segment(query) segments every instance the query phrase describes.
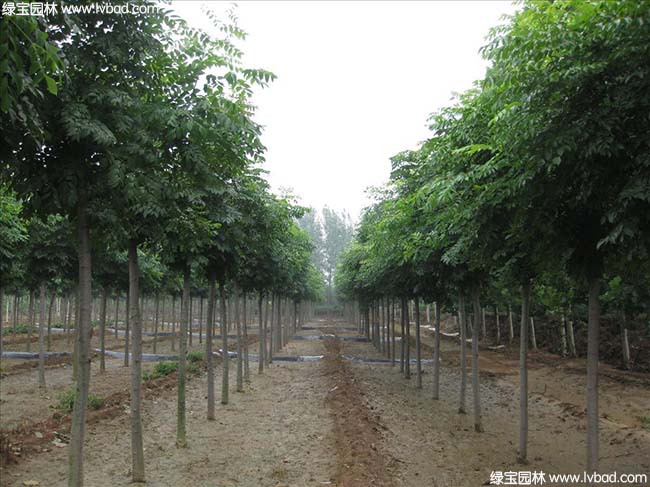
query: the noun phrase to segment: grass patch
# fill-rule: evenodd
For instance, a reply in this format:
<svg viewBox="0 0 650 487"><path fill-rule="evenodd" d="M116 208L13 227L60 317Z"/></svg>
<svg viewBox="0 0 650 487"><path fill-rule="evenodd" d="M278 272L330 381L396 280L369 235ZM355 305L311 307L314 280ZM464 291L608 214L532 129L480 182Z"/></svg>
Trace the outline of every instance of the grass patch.
<svg viewBox="0 0 650 487"><path fill-rule="evenodd" d="M145 381L152 380L167 376L178 370L179 366L179 362L175 361L164 361L162 362L158 362L150 372L144 372L142 376L144 382ZM187 363L186 368L187 373L195 375L200 372L199 363L198 361L190 359ZM193 352L197 354L201 352Z"/></svg>
<svg viewBox="0 0 650 487"><path fill-rule="evenodd" d="M68 389L58 394L58 402L56 408L65 413L71 413L73 410L76 392L75 389ZM99 410L104 404L104 398L98 395L92 394L88 394L88 409Z"/></svg>
<svg viewBox="0 0 650 487"><path fill-rule="evenodd" d="M205 354L202 352L196 351L192 351L194 352L190 352L187 354L187 358L190 363L197 363L203 361Z"/></svg>
<svg viewBox="0 0 650 487"><path fill-rule="evenodd" d="M28 328L27 325L23 324L18 324L16 327L15 332L18 334L23 334L28 332ZM6 327L8 328L3 328L2 332L3 336L8 336L13 334L14 332L13 327Z"/></svg>
<svg viewBox="0 0 650 487"><path fill-rule="evenodd" d="M640 424L641 422L641 427L645 429L650 430L650 416L639 416Z"/></svg>

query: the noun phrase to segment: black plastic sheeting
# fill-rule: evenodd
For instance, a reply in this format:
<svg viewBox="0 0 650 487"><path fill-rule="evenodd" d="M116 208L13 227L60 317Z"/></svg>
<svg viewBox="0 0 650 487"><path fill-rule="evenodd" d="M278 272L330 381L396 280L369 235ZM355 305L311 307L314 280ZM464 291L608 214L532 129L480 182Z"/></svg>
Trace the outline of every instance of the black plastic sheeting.
<svg viewBox="0 0 650 487"><path fill-rule="evenodd" d="M30 352L8 351L3 351L1 355L2 358L23 359L39 359L39 352ZM44 352L45 359L46 358L67 357L73 354L70 352Z"/></svg>
<svg viewBox="0 0 650 487"><path fill-rule="evenodd" d="M336 335L330 334L324 334L320 335L296 335L291 338L297 340L324 340L330 338L337 338L342 341L364 342L368 342L368 339L366 337L352 336L341 336L337 337Z"/></svg>

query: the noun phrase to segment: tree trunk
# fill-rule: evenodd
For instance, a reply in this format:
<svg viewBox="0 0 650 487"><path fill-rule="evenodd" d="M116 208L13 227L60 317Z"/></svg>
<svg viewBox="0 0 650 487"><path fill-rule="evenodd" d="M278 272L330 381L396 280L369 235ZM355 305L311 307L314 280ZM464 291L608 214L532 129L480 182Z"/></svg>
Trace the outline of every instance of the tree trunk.
<svg viewBox="0 0 650 487"><path fill-rule="evenodd" d="M28 317L27 336L26 351L29 352L31 351L31 343L32 333L33 327L35 323L35 290L30 290L29 297L29 306L28 311L29 315Z"/></svg>
<svg viewBox="0 0 650 487"><path fill-rule="evenodd" d="M626 315L625 310L621 314L621 340L623 364L623 368L630 370L630 352L628 334Z"/></svg>
<svg viewBox="0 0 650 487"><path fill-rule="evenodd" d="M214 272L210 272L208 277L209 285L209 293L207 310L206 329L206 351L207 373L207 420L215 420L215 401L214 378L213 339L213 325L215 320L216 310L216 276Z"/></svg>
<svg viewBox="0 0 650 487"><path fill-rule="evenodd" d="M275 294L271 293L271 314L270 319L269 342L269 347L268 351L267 364L271 364L273 360L274 346L274 327L275 315L276 299Z"/></svg>
<svg viewBox="0 0 650 487"><path fill-rule="evenodd" d="M177 447L183 448L187 447L186 430L186 363L188 331L188 325L191 325L190 321L191 311L191 268L188 261L185 266L183 280L183 295L181 305L180 336L179 337L179 362L178 373L177 396L177 426L176 443Z"/></svg>
<svg viewBox="0 0 650 487"><path fill-rule="evenodd" d="M115 310L114 331L114 337L117 341L118 337L118 332L119 310L119 305L120 297L119 293L116 293L115 304Z"/></svg>
<svg viewBox="0 0 650 487"><path fill-rule="evenodd" d="M463 290L460 290L459 295L459 312L460 342L460 374L461 372L460 389L459 414L466 414L466 399L467 377L467 365L466 342L467 319L465 305L465 298Z"/></svg>
<svg viewBox="0 0 650 487"><path fill-rule="evenodd" d="M243 296L243 313L242 320L243 332L243 336L244 370L244 379L247 383L250 382L250 375L249 352L248 336L247 309L247 295L244 291Z"/></svg>
<svg viewBox="0 0 650 487"><path fill-rule="evenodd" d="M486 311L484 306L482 309L482 316L481 314L482 319L481 323L482 327L482 336L484 339L487 338L486 316Z"/></svg>
<svg viewBox="0 0 650 487"><path fill-rule="evenodd" d="M199 344L202 344L203 340L202 336L203 330L203 315L204 301L204 297L202 296L200 297L199 314Z"/></svg>
<svg viewBox="0 0 650 487"><path fill-rule="evenodd" d="M530 320L530 333L531 345L533 349L533 350L537 350L537 346L535 330L534 318L531 315Z"/></svg>
<svg viewBox="0 0 650 487"><path fill-rule="evenodd" d="M421 358L421 344L420 321L419 297L415 295L414 302L415 321L416 333L416 386L418 389L422 389L422 381Z"/></svg>
<svg viewBox="0 0 650 487"><path fill-rule="evenodd" d="M157 341L159 329L160 311L160 294L157 292L155 296L155 307L154 326L153 349L153 353L156 354L157 348Z"/></svg>
<svg viewBox="0 0 650 487"><path fill-rule="evenodd" d="M434 342L433 365L433 400L439 400L439 382L440 360L440 307L438 302L434 302L435 327L434 332Z"/></svg>
<svg viewBox="0 0 650 487"><path fill-rule="evenodd" d="M44 282L40 282L39 312L39 330L38 334L39 344L39 359L38 376L39 388L46 388L45 375L45 343L44 336L45 332L44 327L46 317L46 287ZM0 312L1 314L1 307Z"/></svg>
<svg viewBox="0 0 650 487"><path fill-rule="evenodd" d="M518 463L527 464L528 413L528 377L527 360L528 338L529 307L530 303L530 294L531 286L529 281L522 285L522 302L520 328L520 415Z"/></svg>
<svg viewBox="0 0 650 487"><path fill-rule="evenodd" d="M188 320L188 327L187 334L189 341L189 346L192 347L193 345L193 323L194 319L193 314L193 299L190 294L188 303L189 309L188 313L189 317Z"/></svg>
<svg viewBox="0 0 650 487"><path fill-rule="evenodd" d="M406 327L405 320L405 302L404 298L400 298L400 325L401 329L400 350L400 372L403 374L405 371L405 331Z"/></svg>
<svg viewBox="0 0 650 487"><path fill-rule="evenodd" d="M233 297L234 301L234 308L236 332L237 341L236 346L237 353L236 372L236 392L243 392L243 350L242 341L241 318L241 312L240 308L241 304L241 300L237 288L235 288Z"/></svg>
<svg viewBox="0 0 650 487"><path fill-rule="evenodd" d="M79 374L75 389L75 397L71 422L70 444L68 448L69 458L68 487L83 487L83 453L87 399L90 383L90 365L89 346L91 327L90 305L92 297L91 258L90 232L88 223L87 206L87 197L84 188L80 188L78 197L77 210L77 219L79 246L78 251L79 283L79 304L80 314L78 318L78 327L81 331L77 334L78 352L74 359L77 363Z"/></svg>
<svg viewBox="0 0 650 487"><path fill-rule="evenodd" d="M129 365L130 336L130 329L132 310L133 303L130 288L126 296L125 330L124 361L124 367L128 367ZM130 282L129 286L132 284Z"/></svg>
<svg viewBox="0 0 650 487"><path fill-rule="evenodd" d="M55 293L51 293L50 302L48 307L47 330L47 350L50 351L51 349L51 339L52 317L53 309L55 298Z"/></svg>
<svg viewBox="0 0 650 487"><path fill-rule="evenodd" d="M100 314L100 320L99 324L100 330L100 372L105 372L105 338L107 309L108 297L108 290L105 286L101 291Z"/></svg>
<svg viewBox="0 0 650 487"><path fill-rule="evenodd" d="M262 374L264 370L265 354L265 345L264 326L262 313L263 309L263 295L261 291L259 292L258 303L259 325L258 332L258 374Z"/></svg>
<svg viewBox="0 0 650 487"><path fill-rule="evenodd" d="M567 352L567 348L566 325L566 315L563 309L561 316L560 333L560 338L561 356L566 358Z"/></svg>
<svg viewBox="0 0 650 487"><path fill-rule="evenodd" d="M228 404L229 396L228 398L229 388L229 362L228 347L227 324L227 313L226 302L225 285L222 281L220 284L221 308L221 324L222 346L222 369L223 373L222 380L222 396L221 403L224 405Z"/></svg>
<svg viewBox="0 0 650 487"><path fill-rule="evenodd" d="M590 278L589 285L588 314L588 328L587 373L587 471L591 473L598 471L599 457L599 423L598 388L599 335L600 327L600 305L599 298L601 282L599 277Z"/></svg>
<svg viewBox="0 0 650 487"><path fill-rule="evenodd" d="M404 298L405 302L405 328L406 326L405 334L406 336L402 338L405 342L404 353L405 357L404 364L405 368L404 375L405 379L410 379L411 375L410 360L410 323L409 304L409 300L406 298Z"/></svg>
<svg viewBox="0 0 650 487"><path fill-rule="evenodd" d="M391 366L395 366L395 356L396 352L395 351L396 347L395 328L395 303L393 299L391 299L392 303L391 310L391 317L390 315L391 324Z"/></svg>
<svg viewBox="0 0 650 487"><path fill-rule="evenodd" d="M567 330L568 340L569 352L572 357L576 357L577 353L575 343L574 332L573 319L569 319L567 322Z"/></svg>
<svg viewBox="0 0 650 487"><path fill-rule="evenodd" d="M138 243L134 240L130 240L128 252L129 264L129 318L128 323L131 328L132 338L131 391L131 402L130 406L131 422L132 473L132 482L145 482L144 460L143 433L141 415L142 349L142 322L139 305L139 276L140 272L137 251Z"/></svg>
<svg viewBox="0 0 650 487"><path fill-rule="evenodd" d="M479 321L481 318L481 311L483 311L483 319L486 311L481 309L480 302L480 289L478 285L474 285L472 292L474 317L474 323L472 341L472 375L473 397L474 423L475 432L482 432L480 395L479 372ZM485 329L485 321L483 320L482 325ZM482 336L486 336L484 328Z"/></svg>
<svg viewBox="0 0 650 487"><path fill-rule="evenodd" d="M495 305L495 316L496 336L496 343L497 347L500 344L501 338L500 320L498 306Z"/></svg>
<svg viewBox="0 0 650 487"><path fill-rule="evenodd" d="M270 363L269 355L270 347L267 346L267 341L269 341L269 337L270 331L268 327L269 323L268 324L269 312L269 301L268 297L265 297L264 322L263 333L264 345L263 343L264 348L263 352L265 363L268 364Z"/></svg>
<svg viewBox="0 0 650 487"><path fill-rule="evenodd" d="M0 283L0 356L2 355L3 347L4 334L3 333L4 328L3 325L3 312L4 292L4 288ZM9 321L9 312L7 309L7 324Z"/></svg>
<svg viewBox="0 0 650 487"><path fill-rule="evenodd" d="M511 307L509 304L508 308L508 312L509 330L509 343L512 343L514 340L514 336L513 315Z"/></svg>
<svg viewBox="0 0 650 487"><path fill-rule="evenodd" d="M176 350L176 297L174 294L172 297L172 325L171 346L171 350L174 351Z"/></svg>

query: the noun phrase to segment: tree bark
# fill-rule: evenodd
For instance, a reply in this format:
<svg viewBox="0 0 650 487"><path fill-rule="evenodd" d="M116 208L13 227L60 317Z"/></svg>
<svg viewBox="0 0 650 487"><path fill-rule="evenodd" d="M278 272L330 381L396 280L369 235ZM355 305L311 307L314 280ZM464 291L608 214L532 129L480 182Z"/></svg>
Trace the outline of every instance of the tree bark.
<svg viewBox="0 0 650 487"><path fill-rule="evenodd" d="M439 398L439 382L440 360L440 307L438 302L434 302L434 309L435 325L434 334L434 342L433 365L433 399L438 400Z"/></svg>
<svg viewBox="0 0 650 487"><path fill-rule="evenodd" d="M132 310L133 303L130 288L126 296L125 330L124 361L124 367L128 367L129 365L130 336L130 329ZM131 286L131 283L128 284Z"/></svg>
<svg viewBox="0 0 650 487"><path fill-rule="evenodd" d="M159 329L160 309L160 295L158 291L155 296L155 307L154 326L153 349L153 353L155 354L157 350L157 341Z"/></svg>
<svg viewBox="0 0 650 487"><path fill-rule="evenodd" d="M474 423L475 432L483 432L481 417L480 390L479 377L479 321L481 318L481 310L484 318L484 308L482 311L480 304L480 289L478 285L474 285L472 293L474 317L474 323L472 341L472 375L473 397ZM485 327L485 322L483 319L482 326ZM482 334L485 338L485 329Z"/></svg>
<svg viewBox="0 0 650 487"><path fill-rule="evenodd" d="M589 473L598 471L599 461L599 422L598 387L599 338L600 326L600 303L599 298L601 282L600 277L593 277L589 281L588 318L588 328L587 373L587 470Z"/></svg>
<svg viewBox="0 0 650 487"><path fill-rule="evenodd" d="M531 315L530 320L530 333L531 345L533 349L533 350L537 350L537 346L535 330L534 318Z"/></svg>
<svg viewBox="0 0 650 487"><path fill-rule="evenodd" d="M80 313L78 321L78 327L81 331L77 334L78 352L74 359L77 363L79 374L75 389L75 397L71 422L70 444L68 450L69 454L68 471L68 487L83 487L83 453L87 399L90 383L90 365L89 346L91 327L90 303L92 298L91 257L90 232L87 211L87 199L85 188L79 188L77 211L77 221L79 245L78 250L79 284L79 305Z"/></svg>
<svg viewBox="0 0 650 487"><path fill-rule="evenodd" d="M630 352L628 334L626 315L624 310L621 314L621 342L622 350L623 368L630 370Z"/></svg>
<svg viewBox="0 0 650 487"><path fill-rule="evenodd" d="M32 333L33 327L35 323L35 290L31 289L29 295L29 306L28 310L29 315L28 317L27 336L26 351L29 352L31 351L31 343Z"/></svg>
<svg viewBox="0 0 650 487"><path fill-rule="evenodd" d="M486 316L486 311L484 307L483 306L482 310L481 319L482 332L482 336L485 340L487 337Z"/></svg>
<svg viewBox="0 0 650 487"><path fill-rule="evenodd" d="M395 330L395 303L393 299L391 299L392 302L390 319L391 321L391 366L395 366L396 345Z"/></svg>
<svg viewBox="0 0 650 487"><path fill-rule="evenodd" d="M466 414L466 399L467 377L466 331L467 329L467 319L465 305L465 297L462 288L459 293L459 312L460 342L460 371L461 375L460 386L459 414Z"/></svg>
<svg viewBox="0 0 650 487"><path fill-rule="evenodd" d="M567 352L567 348L566 325L566 315L564 311L562 311L560 329L560 338L561 356L566 358Z"/></svg>
<svg viewBox="0 0 650 487"><path fill-rule="evenodd" d="M496 336L496 343L497 347L500 344L501 338L500 320L498 306L495 305L495 316Z"/></svg>
<svg viewBox="0 0 650 487"><path fill-rule="evenodd" d="M415 295L414 302L415 321L416 333L416 387L420 390L422 387L422 380L421 357L421 341L420 324L420 320L419 297Z"/></svg>
<svg viewBox="0 0 650 487"><path fill-rule="evenodd" d="M513 315L512 310L510 304L508 307L508 311L509 331L509 343L512 343L514 340L514 334Z"/></svg>
<svg viewBox="0 0 650 487"><path fill-rule="evenodd" d="M120 297L119 293L116 293L115 304L115 310L114 331L114 336L117 341L118 338L118 330L119 310L119 305Z"/></svg>
<svg viewBox="0 0 650 487"><path fill-rule="evenodd" d="M171 350L174 351L176 350L176 297L174 294L172 297L172 325L171 346Z"/></svg>
<svg viewBox="0 0 650 487"><path fill-rule="evenodd" d="M105 372L105 341L106 321L107 313L108 291L107 287L103 287L101 292L100 313L100 321L99 325L100 329L100 372Z"/></svg>
<svg viewBox="0 0 650 487"><path fill-rule="evenodd" d="M215 319L216 301L216 276L214 272L210 272L208 277L209 283L209 291L206 326L206 351L207 373L207 420L215 420L215 400L214 377L213 342L213 327Z"/></svg>
<svg viewBox="0 0 650 487"><path fill-rule="evenodd" d="M405 340L404 354L405 356L404 365L405 369L404 374L405 379L411 379L410 356L410 325L409 304L409 300L406 298L404 298L405 302L405 326L406 328L405 333L405 337L403 337L403 341Z"/></svg>
<svg viewBox="0 0 650 487"><path fill-rule="evenodd" d="M528 371L527 367L528 333L529 310L531 283L526 281L522 286L522 303L520 327L520 415L518 463L527 464L528 412Z"/></svg>
<svg viewBox="0 0 650 487"><path fill-rule="evenodd" d="M247 295L244 291L243 296L243 312L242 316L243 336L243 343L244 365L244 379L246 383L250 382L250 375L249 352L248 336L247 309Z"/></svg>
<svg viewBox="0 0 650 487"><path fill-rule="evenodd" d="M274 292L271 295L271 314L270 319L269 340L269 344L267 360L267 364L271 364L273 360L274 348L274 331L275 329L274 324L275 316L276 298Z"/></svg>
<svg viewBox="0 0 650 487"><path fill-rule="evenodd" d="M51 337L52 317L53 309L55 298L55 294L53 291L50 298L50 302L48 307L47 330L47 350L50 351L51 349Z"/></svg>
<svg viewBox="0 0 650 487"><path fill-rule="evenodd" d="M572 357L576 357L577 353L575 343L574 331L573 320L569 319L567 322L567 330L568 340L569 352Z"/></svg>
<svg viewBox="0 0 650 487"><path fill-rule="evenodd" d="M241 318L241 312L240 308L241 304L241 300L237 288L235 288L233 297L234 301L234 310L237 341L236 346L237 353L236 372L236 392L243 392L243 350L242 341Z"/></svg>
<svg viewBox="0 0 650 487"><path fill-rule="evenodd" d="M229 389L229 362L228 347L227 324L227 313L226 302L225 285L222 281L220 284L221 308L221 323L222 345L222 369L223 373L222 380L222 394L221 403L224 405L228 404L229 396L228 397Z"/></svg>
<svg viewBox="0 0 650 487"><path fill-rule="evenodd" d="M199 344L202 344L203 340L203 317L204 297L202 296L200 297L199 314Z"/></svg>
<svg viewBox="0 0 650 487"><path fill-rule="evenodd" d="M39 343L39 361L38 376L39 388L46 388L45 375L45 349L44 330L46 310L46 289L45 282L40 282L39 312L39 331L38 335ZM1 313L1 307L0 309L0 315Z"/></svg>
<svg viewBox="0 0 650 487"><path fill-rule="evenodd" d="M186 430L186 364L188 329L188 325L191 325L190 321L191 295L191 268L189 262L187 262L184 269L183 284L183 294L181 308L180 332L179 341L179 362L178 373L177 396L177 428L176 443L177 447L183 448L187 447Z"/></svg>
<svg viewBox="0 0 650 487"><path fill-rule="evenodd" d="M141 415L142 351L142 322L139 305L139 277L140 273L137 250L138 245L136 240L130 240L128 252L129 264L129 326L131 327L132 339L131 389L131 402L130 406L131 422L132 473L132 482L145 482L143 434Z"/></svg>
<svg viewBox="0 0 650 487"><path fill-rule="evenodd" d="M262 374L264 370L265 356L265 342L263 316L262 317L263 307L263 294L260 290L258 300L259 327L258 330L258 374Z"/></svg>

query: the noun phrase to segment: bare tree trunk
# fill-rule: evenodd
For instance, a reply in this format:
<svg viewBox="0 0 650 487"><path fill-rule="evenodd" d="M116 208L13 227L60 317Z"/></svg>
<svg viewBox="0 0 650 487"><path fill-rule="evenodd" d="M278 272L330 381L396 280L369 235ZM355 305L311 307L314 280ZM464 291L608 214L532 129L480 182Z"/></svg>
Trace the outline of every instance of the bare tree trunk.
<svg viewBox="0 0 650 487"><path fill-rule="evenodd" d="M577 353L575 344L574 331L573 321L574 320L571 319L567 320L567 329L568 339L569 353L570 353L572 357L576 357Z"/></svg>
<svg viewBox="0 0 650 487"><path fill-rule="evenodd" d="M405 332L406 328L405 319L405 302L404 298L400 298L400 323L401 329L400 352L400 372L403 373L405 372Z"/></svg>
<svg viewBox="0 0 650 487"><path fill-rule="evenodd" d="M465 297L462 288L459 293L459 312L460 342L460 371L461 373L460 388L459 414L466 414L466 399L467 377L467 365L466 342L467 319L465 305Z"/></svg>
<svg viewBox="0 0 650 487"><path fill-rule="evenodd" d="M223 364L222 369L223 373L222 384L222 396L221 403L224 405L228 404L229 396L228 398L229 388L229 361L228 348L227 325L227 313L226 302L225 285L222 281L220 284L221 308L221 323L222 345L222 358Z"/></svg>
<svg viewBox="0 0 650 487"><path fill-rule="evenodd" d="M141 415L142 347L142 322L139 305L139 276L140 272L137 251L138 243L134 240L130 240L128 252L129 262L129 323L132 328L132 352L131 385L131 402L130 406L131 422L132 473L132 482L145 482L143 434Z"/></svg>
<svg viewBox="0 0 650 487"><path fill-rule="evenodd" d="M177 397L177 428L176 443L177 447L183 448L187 447L186 430L186 364L188 329L188 325L190 325L191 307L191 270L189 262L187 262L184 269L183 288L183 294L181 308L180 332L179 341L179 363L178 374Z"/></svg>
<svg viewBox="0 0 650 487"><path fill-rule="evenodd" d="M258 300L259 325L258 334L258 374L262 374L264 369L265 357L265 339L264 332L265 332L262 313L263 309L263 294L260 290Z"/></svg>
<svg viewBox="0 0 650 487"><path fill-rule="evenodd" d="M629 370L630 368L630 352L628 334L626 315L624 310L621 314L621 331L623 367Z"/></svg>
<svg viewBox="0 0 650 487"><path fill-rule="evenodd" d="M50 351L51 349L51 337L52 319L53 307L55 299L55 294L53 291L50 298L50 302L48 307L47 330L47 350Z"/></svg>
<svg viewBox="0 0 650 487"><path fill-rule="evenodd" d="M29 352L31 351L31 343L32 333L33 327L35 323L35 290L31 289L29 295L29 311L27 331L27 336L26 351Z"/></svg>
<svg viewBox="0 0 650 487"><path fill-rule="evenodd" d="M106 321L107 313L108 291L107 287L103 287L101 292L100 313L100 320L99 324L100 330L100 372L105 372L105 341Z"/></svg>
<svg viewBox="0 0 650 487"><path fill-rule="evenodd" d="M275 317L276 297L273 292L271 295L271 314L270 319L269 342L269 347L268 351L267 364L271 364L273 362L274 344L274 323Z"/></svg>
<svg viewBox="0 0 650 487"><path fill-rule="evenodd" d="M566 358L567 352L567 348L566 325L566 315L563 309L561 316L560 333L561 356Z"/></svg>
<svg viewBox="0 0 650 487"><path fill-rule="evenodd" d="M155 307L154 326L153 349L153 353L156 354L157 348L157 341L159 329L160 309L160 296L159 292L156 292L155 299Z"/></svg>
<svg viewBox="0 0 650 487"><path fill-rule="evenodd" d="M404 353L405 357L404 364L404 375L405 379L410 379L411 375L410 360L410 325L409 304L409 300L406 298L404 298L405 302L405 308L404 306L405 316L405 328L406 326L405 334L406 336L402 338L405 342Z"/></svg>
<svg viewBox="0 0 650 487"><path fill-rule="evenodd" d="M90 305L92 297L90 229L89 231L87 208L87 197L84 188L80 188L78 197L77 210L77 220L79 244L78 255L79 277L79 306L78 327L80 332L76 334L78 343L78 352L75 357L79 373L75 388L75 398L72 415L69 454L68 487L83 487L83 452L87 399L90 383L90 365L89 346L91 327Z"/></svg>
<svg viewBox="0 0 650 487"><path fill-rule="evenodd" d="M482 311L482 316L481 314L482 319L481 323L482 327L482 336L484 339L487 338L486 316L486 311L484 306L481 311Z"/></svg>
<svg viewBox="0 0 650 487"><path fill-rule="evenodd" d="M250 382L250 375L249 352L248 336L247 309L247 295L244 291L243 296L243 315L242 319L243 325L243 338L244 370L244 379L247 383Z"/></svg>
<svg viewBox="0 0 650 487"><path fill-rule="evenodd" d="M600 305L599 298L601 282L599 277L589 279L588 320L588 335L587 366L587 470L589 473L598 471L599 461L599 422L598 387L598 364L599 358L598 354L600 323Z"/></svg>
<svg viewBox="0 0 650 487"><path fill-rule="evenodd" d="M531 315L530 320L530 333L531 345L533 349L533 350L537 350L537 346L535 330L534 318Z"/></svg>
<svg viewBox="0 0 650 487"><path fill-rule="evenodd" d="M522 285L522 303L520 329L520 415L519 442L518 463L527 464L528 412L528 375L527 362L528 340L529 307L530 303L530 292L531 286L529 281Z"/></svg>
<svg viewBox="0 0 650 487"><path fill-rule="evenodd" d="M421 343L420 324L420 320L419 297L415 295L414 302L415 317L416 337L416 387L420 390L422 387L422 380L421 357Z"/></svg>
<svg viewBox="0 0 650 487"><path fill-rule="evenodd" d="M435 302L434 305L435 327L434 332L434 342L433 365L433 399L438 400L439 398L439 382L440 360L440 309L439 302Z"/></svg>
<svg viewBox="0 0 650 487"><path fill-rule="evenodd" d="M236 372L236 392L243 392L243 350L242 341L241 318L240 310L241 300L237 288L235 288L233 297L234 301L234 309L237 341L236 346L237 353Z"/></svg>
<svg viewBox="0 0 650 487"><path fill-rule="evenodd" d="M134 306L130 290L128 290L126 297L125 332L124 367L128 367L129 365L130 336L130 328L132 312L132 306Z"/></svg>
<svg viewBox="0 0 650 487"><path fill-rule="evenodd" d="M174 294L172 297L172 325L171 346L171 350L174 351L176 350L176 297Z"/></svg>
<svg viewBox="0 0 650 487"><path fill-rule="evenodd" d="M119 293L120 292L116 293L115 304L115 310L114 331L114 336L117 341L118 338L118 332L119 310L119 305L120 297Z"/></svg>
<svg viewBox="0 0 650 487"><path fill-rule="evenodd" d="M480 395L479 372L479 321L481 318L481 311L483 311L484 318L485 309L481 310L480 300L480 289L478 285L474 285L472 292L474 317L474 323L472 341L472 376L474 423L475 432L482 432ZM485 338L485 329L482 334ZM483 319L483 327L485 327L485 322Z"/></svg>
<svg viewBox="0 0 650 487"><path fill-rule="evenodd" d="M207 420L215 420L215 401L214 378L213 339L213 325L215 321L216 309L216 277L214 272L210 272L208 277L209 283L209 293L207 310L206 331L206 350L207 372Z"/></svg>
<svg viewBox="0 0 650 487"><path fill-rule="evenodd" d="M390 318L391 322L391 365L394 366L395 364L395 357L396 353L395 351L396 347L395 328L395 303L393 299L391 299L392 305L391 310L391 314Z"/></svg>
<svg viewBox="0 0 650 487"><path fill-rule="evenodd" d="M188 315L189 313L188 324L188 331L187 333L189 341L189 346L192 347L193 345L193 320L194 322L193 315L193 299L190 293L189 300L189 308Z"/></svg>
<svg viewBox="0 0 650 487"><path fill-rule="evenodd" d="M1 356L3 348L4 333L3 332L4 329L3 324L4 323L3 319L3 315L4 289L0 283L0 356ZM9 307L7 309L7 324L9 324ZM6 306L8 307L8 302Z"/></svg>
<svg viewBox="0 0 650 487"><path fill-rule="evenodd" d="M203 317L204 297L202 296L200 297L199 316L199 344L202 344L203 340L202 336L203 328Z"/></svg>
<svg viewBox="0 0 650 487"><path fill-rule="evenodd" d="M40 282L39 312L39 331L38 335L39 343L39 365L38 376L39 388L46 388L45 375L45 350L44 329L46 310L46 289L45 282ZM0 315L1 313L1 307L0 309Z"/></svg>
<svg viewBox="0 0 650 487"><path fill-rule="evenodd" d="M270 351L270 347L266 345L268 340L269 342L269 337L270 333L268 320L269 316L269 301L268 297L265 297L264 323L264 329L263 333L264 339L264 352L263 352L266 365L270 363L270 357L269 359Z"/></svg>
<svg viewBox="0 0 650 487"><path fill-rule="evenodd" d="M498 306L495 305L495 309L496 337L496 343L497 347L500 344L501 338L500 319Z"/></svg>
<svg viewBox="0 0 650 487"><path fill-rule="evenodd" d="M508 311L509 331L509 343L512 343L514 340L514 332L513 319L513 315L512 310L510 305L508 305Z"/></svg>

